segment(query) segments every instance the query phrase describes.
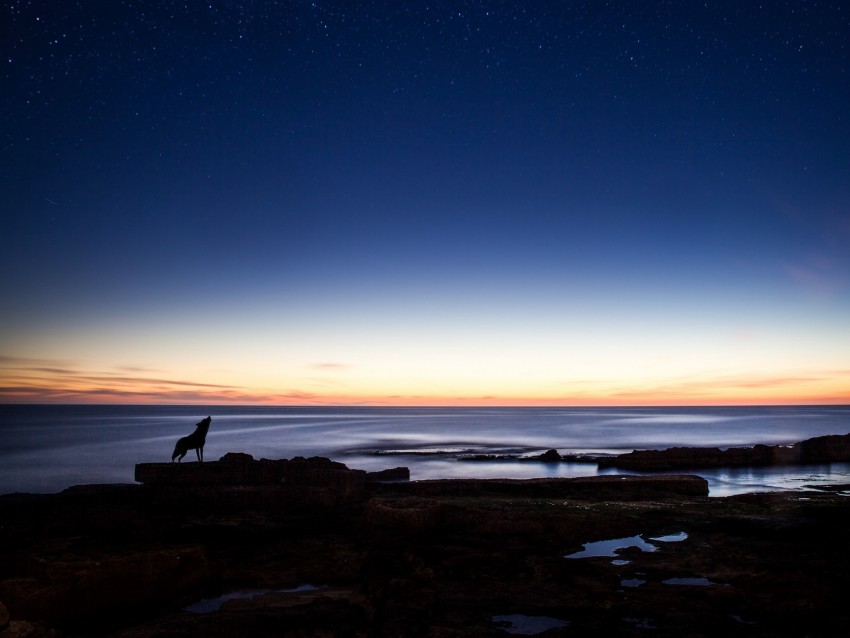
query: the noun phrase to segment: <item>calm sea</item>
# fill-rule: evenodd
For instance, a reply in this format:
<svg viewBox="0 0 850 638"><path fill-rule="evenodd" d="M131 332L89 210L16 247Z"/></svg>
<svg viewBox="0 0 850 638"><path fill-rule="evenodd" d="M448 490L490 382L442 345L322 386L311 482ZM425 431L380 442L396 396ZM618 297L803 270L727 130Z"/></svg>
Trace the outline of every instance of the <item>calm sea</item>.
<svg viewBox="0 0 850 638"><path fill-rule="evenodd" d="M371 470L408 465L413 479L460 477L517 478L596 475L595 464L547 464L521 461L471 462L458 459L465 454L535 454L554 447L562 453L620 453L638 449L660 449L676 446L743 446L755 444L788 444L815 436L850 433L850 406L784 407L629 408L419 408L319 407L0 405L0 492L56 492L75 484L133 482L134 465L143 462L168 462L176 439L193 431L195 423L208 415L213 416L205 450L205 460L216 460L226 452L246 452L258 459L321 455L341 461L353 468ZM850 483L850 463L819 466L699 472L709 480L712 496L755 490L799 488L810 483ZM194 452L183 461L194 461Z"/></svg>

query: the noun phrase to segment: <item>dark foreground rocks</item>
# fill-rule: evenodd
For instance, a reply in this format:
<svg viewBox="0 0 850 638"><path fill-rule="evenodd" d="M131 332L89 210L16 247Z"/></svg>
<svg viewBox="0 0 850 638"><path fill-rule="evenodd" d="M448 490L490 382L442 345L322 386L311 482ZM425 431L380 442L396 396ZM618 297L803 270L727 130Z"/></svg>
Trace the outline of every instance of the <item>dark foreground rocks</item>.
<svg viewBox="0 0 850 638"><path fill-rule="evenodd" d="M370 476L325 459L261 462L240 456L214 463L139 467L144 485L83 487L52 495L0 495L0 611L8 610L0 636L114 636L144 638L159 636L505 636L523 630L550 636L845 636L850 614L844 595L850 558L845 545L850 529L850 501L837 492L768 493L709 499L700 477L604 477L523 481L404 481L404 471ZM587 543L626 538L614 555L573 558Z"/></svg>
<svg viewBox="0 0 850 638"><path fill-rule="evenodd" d="M688 470L731 467L753 467L819 464L850 461L850 434L815 437L790 445L757 445L750 447L721 449L717 448L680 447L661 450L636 450L630 453L597 460L599 468L615 468L642 471Z"/></svg>

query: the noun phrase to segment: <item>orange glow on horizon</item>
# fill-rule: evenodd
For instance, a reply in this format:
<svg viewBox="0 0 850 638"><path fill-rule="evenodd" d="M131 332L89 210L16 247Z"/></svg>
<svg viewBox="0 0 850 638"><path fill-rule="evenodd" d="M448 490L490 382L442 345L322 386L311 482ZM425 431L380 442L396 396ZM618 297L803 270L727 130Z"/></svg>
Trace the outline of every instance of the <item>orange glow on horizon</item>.
<svg viewBox="0 0 850 638"><path fill-rule="evenodd" d="M795 405L850 405L850 391L827 393L698 393L642 393L638 392L552 396L522 396L500 395L471 396L433 395L370 395L291 393L254 393L247 391L206 392L189 390L177 391L141 387L131 390L51 388L7 387L0 394L0 403L105 404L145 405L170 404L291 406L326 406L449 407L544 407L549 406L604 407Z"/></svg>
<svg viewBox="0 0 850 638"><path fill-rule="evenodd" d="M788 374L706 374L665 378L657 373L654 377L589 378L557 383L545 377L529 381L523 373L488 377L476 382L435 378L433 374L415 378L411 375L365 375L340 364L323 363L305 367L299 374L278 372L278 389L266 378L246 378L244 386L237 383L238 374L190 372L171 375L138 368L107 368L98 372L74 366L47 365L45 361L8 357L0 359L0 403L178 404L300 406L360 405L377 406L651 406L788 405L850 404L850 370L798 370Z"/></svg>

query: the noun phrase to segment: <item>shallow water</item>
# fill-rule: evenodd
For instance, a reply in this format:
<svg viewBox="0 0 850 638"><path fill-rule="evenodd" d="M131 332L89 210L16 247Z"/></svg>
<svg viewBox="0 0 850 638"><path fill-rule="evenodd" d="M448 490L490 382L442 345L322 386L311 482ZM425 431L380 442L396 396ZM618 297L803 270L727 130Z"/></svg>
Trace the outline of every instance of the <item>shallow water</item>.
<svg viewBox="0 0 850 638"><path fill-rule="evenodd" d="M584 549L574 553L566 555L565 558L575 559L597 557L613 557L617 556L620 550L634 547L647 552L653 552L657 550L656 546L646 542L640 535L636 536L591 542L583 544Z"/></svg>
<svg viewBox="0 0 850 638"><path fill-rule="evenodd" d="M217 597L204 599L198 601L184 608L183 611L201 614L214 612L219 610L223 604L231 600L253 599L271 593L293 593L305 591L314 591L321 588L313 585L305 584L294 588L282 589L242 590L227 593Z"/></svg>
<svg viewBox="0 0 850 638"><path fill-rule="evenodd" d="M621 580L620 585L623 587L635 588L647 583L646 580L634 578L635 579L625 579Z"/></svg>
<svg viewBox="0 0 850 638"><path fill-rule="evenodd" d="M595 463L546 463L519 460L486 462L458 460L466 454L538 454L552 447L565 454L616 454L638 449L659 449L676 446L732 446L757 444L786 444L825 434L850 433L850 406L807 407L699 408L432 408L178 406L32 406L0 405L0 494L17 491L55 492L74 484L132 482L135 463L169 461L175 441L193 430L196 422L208 415L213 416L204 458L214 461L227 452L246 452L257 458L285 458L320 455L339 460L354 468L374 470L403 465L410 467L412 479L449 478L522 478L586 476L598 474ZM850 463L803 468L765 468L729 471L699 471L708 479L712 496L767 489L800 489L807 483L850 483Z"/></svg>
<svg viewBox="0 0 850 638"><path fill-rule="evenodd" d="M564 556L564 558L575 559L597 557L616 557L622 549L635 548L647 552L654 552L658 550L658 546L644 540L640 534L635 536L584 543L582 550ZM685 540L689 537L685 531L674 534L649 538L653 541L667 543L680 542ZM627 565L629 561L618 559L611 564L620 565Z"/></svg>
<svg viewBox="0 0 850 638"><path fill-rule="evenodd" d="M650 537L650 540L660 542L670 543L671 542L682 542L688 538L688 534L685 531L674 534L666 535L654 537Z"/></svg>

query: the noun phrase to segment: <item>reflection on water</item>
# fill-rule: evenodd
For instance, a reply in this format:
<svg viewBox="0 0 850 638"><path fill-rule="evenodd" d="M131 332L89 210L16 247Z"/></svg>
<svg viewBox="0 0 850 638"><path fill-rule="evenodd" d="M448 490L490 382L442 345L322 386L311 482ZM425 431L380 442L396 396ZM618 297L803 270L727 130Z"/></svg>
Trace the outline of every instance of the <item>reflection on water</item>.
<svg viewBox="0 0 850 638"><path fill-rule="evenodd" d="M206 613L211 613L219 610L223 604L231 600L252 599L271 593L293 593L307 591L313 591L321 588L313 585L305 584L294 588L286 589L280 589L244 590L231 592L215 598L203 599L184 608L184 611L201 614Z"/></svg>
<svg viewBox="0 0 850 638"><path fill-rule="evenodd" d="M595 557L615 557L620 550L634 547L647 552L653 552L657 550L656 546L646 542L640 535L635 536L585 543L582 550L564 557L573 559Z"/></svg>
<svg viewBox="0 0 850 638"><path fill-rule="evenodd" d="M654 537L651 537L650 540L661 542L682 542L688 538L688 534L684 531L676 534L666 535Z"/></svg>
<svg viewBox="0 0 850 638"><path fill-rule="evenodd" d="M657 546L644 540L640 534L635 536L591 542L583 544L583 550L566 555L563 557L573 559L595 557L615 557L622 549L635 548L647 552L653 552L657 550ZM680 532L675 534L650 538L650 540L668 543L685 541L688 537L687 532ZM616 560L612 564L621 565L628 564L628 561Z"/></svg>
<svg viewBox="0 0 850 638"><path fill-rule="evenodd" d="M773 467L696 470L692 473L705 477L709 484L710 496L727 496L757 491L800 490L812 489L810 486L850 483L850 463L832 463L820 465Z"/></svg>

